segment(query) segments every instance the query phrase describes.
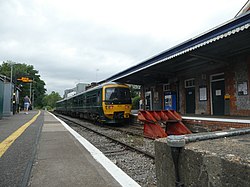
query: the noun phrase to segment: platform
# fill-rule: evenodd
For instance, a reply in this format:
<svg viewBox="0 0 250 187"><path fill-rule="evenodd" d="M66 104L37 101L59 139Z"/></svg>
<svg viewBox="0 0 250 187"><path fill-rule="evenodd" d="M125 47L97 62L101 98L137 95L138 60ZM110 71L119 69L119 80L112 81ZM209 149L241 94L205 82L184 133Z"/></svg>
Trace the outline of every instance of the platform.
<svg viewBox="0 0 250 187"><path fill-rule="evenodd" d="M189 114L184 114L186 115L181 115L182 117L182 121L191 131L196 133L201 132L206 132L222 130L226 130L234 128L249 128L250 126L250 116L226 116L228 115L220 116L207 115ZM138 111L140 110L132 110L131 113L132 119L134 123L138 123Z"/></svg>
<svg viewBox="0 0 250 187"><path fill-rule="evenodd" d="M0 147L0 153L4 152L0 159L0 186L87 186L108 186L112 187L123 186L140 186L128 176L85 139L78 134L66 124L48 112L31 111L28 115L22 113L0 120L0 138L1 142ZM2 151L6 145L3 144L8 137L14 137L16 138L6 150ZM19 136L12 134L17 131L19 132Z"/></svg>

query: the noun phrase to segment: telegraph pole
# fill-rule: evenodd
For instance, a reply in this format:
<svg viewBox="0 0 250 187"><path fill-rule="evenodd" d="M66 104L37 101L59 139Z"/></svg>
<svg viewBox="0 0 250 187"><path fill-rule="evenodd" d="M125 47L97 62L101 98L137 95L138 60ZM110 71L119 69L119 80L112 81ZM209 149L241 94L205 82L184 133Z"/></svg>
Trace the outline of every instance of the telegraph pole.
<svg viewBox="0 0 250 187"><path fill-rule="evenodd" d="M30 100L31 98L31 94L32 82L30 82L30 86L29 95Z"/></svg>

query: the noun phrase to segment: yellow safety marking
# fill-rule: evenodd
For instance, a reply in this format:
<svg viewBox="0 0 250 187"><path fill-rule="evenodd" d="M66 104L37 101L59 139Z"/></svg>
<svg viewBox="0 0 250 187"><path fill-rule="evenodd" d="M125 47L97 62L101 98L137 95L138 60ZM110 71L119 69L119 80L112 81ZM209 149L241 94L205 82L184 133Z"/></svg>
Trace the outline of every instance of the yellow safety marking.
<svg viewBox="0 0 250 187"><path fill-rule="evenodd" d="M39 110L38 114L35 115L30 121L26 123L13 133L3 141L0 144L0 159L2 156L12 144L32 123L35 122L35 121L40 114L42 112L40 111Z"/></svg>

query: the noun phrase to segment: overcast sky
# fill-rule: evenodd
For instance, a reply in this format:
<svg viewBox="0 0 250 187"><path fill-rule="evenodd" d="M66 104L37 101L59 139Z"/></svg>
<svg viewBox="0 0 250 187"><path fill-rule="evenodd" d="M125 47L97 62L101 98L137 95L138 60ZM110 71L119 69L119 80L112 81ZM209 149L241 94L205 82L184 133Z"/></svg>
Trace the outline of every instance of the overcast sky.
<svg viewBox="0 0 250 187"><path fill-rule="evenodd" d="M52 91L59 92L62 96L65 89L74 87L79 82L89 83L102 80L143 61L186 40L196 36L233 18L248 0L149 0L0 0L0 63L7 60L33 65L35 69L39 71L41 79L45 81L48 95Z"/></svg>

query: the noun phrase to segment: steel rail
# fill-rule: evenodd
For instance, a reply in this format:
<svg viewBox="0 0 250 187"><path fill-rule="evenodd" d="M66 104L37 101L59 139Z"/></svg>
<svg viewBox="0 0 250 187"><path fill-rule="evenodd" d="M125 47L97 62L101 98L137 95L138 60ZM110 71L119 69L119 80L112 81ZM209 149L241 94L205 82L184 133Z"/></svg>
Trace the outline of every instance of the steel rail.
<svg viewBox="0 0 250 187"><path fill-rule="evenodd" d="M91 131L101 136L107 137L106 138L118 143L124 146L133 151L135 151L139 153L143 154L149 158L154 159L155 159L155 156L148 152L144 151L132 146L120 141L105 134L97 131L91 128L76 122L70 119L69 119L66 117L56 114L55 114L56 116L68 121L74 124L78 125ZM137 136L139 135L134 135Z"/></svg>

